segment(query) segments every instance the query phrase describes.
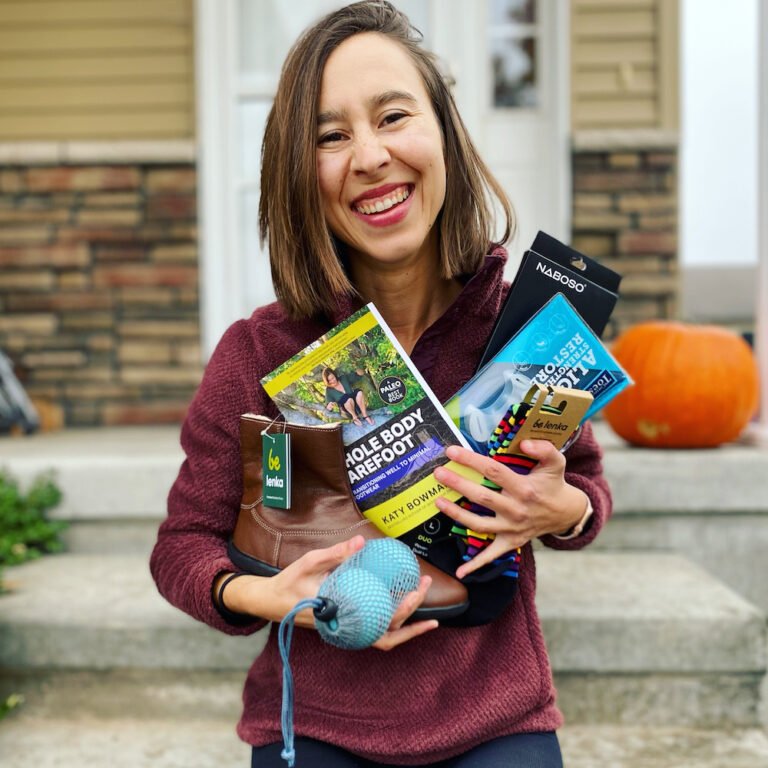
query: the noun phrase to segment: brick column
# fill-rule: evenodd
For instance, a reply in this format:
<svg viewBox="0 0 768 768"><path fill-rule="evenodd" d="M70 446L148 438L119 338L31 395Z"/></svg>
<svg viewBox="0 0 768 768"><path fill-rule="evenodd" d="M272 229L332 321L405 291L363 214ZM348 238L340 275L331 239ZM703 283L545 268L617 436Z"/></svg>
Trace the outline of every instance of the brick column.
<svg viewBox="0 0 768 768"><path fill-rule="evenodd" d="M617 132L607 134L587 133L575 136L573 154L573 203L572 242L575 248L622 274L621 297L605 335L608 340L630 324L645 320L676 317L679 296L678 244L677 149L676 138L664 135Z"/></svg>
<svg viewBox="0 0 768 768"><path fill-rule="evenodd" d="M196 203L196 171L193 163L135 163L129 164L31 165L7 164L0 169L0 347L11 357L30 396L60 411L66 424L75 426L175 422L181 419L201 375L199 327Z"/></svg>

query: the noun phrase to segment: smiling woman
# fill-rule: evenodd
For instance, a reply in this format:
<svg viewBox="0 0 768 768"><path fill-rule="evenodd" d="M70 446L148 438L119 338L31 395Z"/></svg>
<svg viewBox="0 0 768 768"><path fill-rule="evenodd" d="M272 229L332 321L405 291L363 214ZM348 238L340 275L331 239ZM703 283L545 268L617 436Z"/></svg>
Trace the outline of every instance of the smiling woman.
<svg viewBox="0 0 768 768"><path fill-rule="evenodd" d="M369 302L374 303L439 400L444 402L472 377L509 287L503 280L506 241L513 229L512 207L472 144L434 57L420 46L420 35L390 2L365 0L330 13L302 35L288 54L264 135L259 218L261 237L268 242L277 300L230 327L213 354L182 431L186 460L169 495L168 517L160 530L150 566L161 591L172 603L225 633L245 635L285 618L301 600L314 597L327 574L380 534L360 513L352 498L340 442L335 452L314 432L297 456L293 475L320 486L269 530L259 526L239 479L245 474L247 492L261 495L260 462L240 461L239 424L243 413L279 416L258 380ZM500 493L448 471L437 479L475 504L469 509L450 503L440 507L446 518L522 553L516 599L490 624L479 626L472 604L484 600L480 555L455 570L420 560L421 580L395 612L388 630L370 649L348 652L323 643L306 611L298 615L293 644L296 750L301 766L439 765L443 768L507 765L560 768L562 763L556 730L562 723L536 607L532 539L563 550L583 547L594 538L609 515L611 503L591 429L588 424L565 457L544 440L521 447L539 463L527 476L519 475L489 458L460 448L450 458L492 479ZM281 765L279 682L282 664L274 631L248 673L238 734L252 746L252 767ZM236 571L226 545L239 519L245 522L242 539L254 552L275 542L283 567L271 576ZM370 420L364 395L349 374L328 368L323 375L325 408L342 408L362 425ZM501 236L495 233L494 207L501 212ZM473 514L479 504L494 514ZM300 529L299 519L316 523Z"/></svg>
<svg viewBox="0 0 768 768"><path fill-rule="evenodd" d="M379 223L389 236L389 224L400 225L406 210L388 217L372 216L367 227L352 226L354 215L366 216L365 203L385 205L388 193L400 186L408 201L415 193L418 199L397 207L415 211L411 218L430 224L428 245L436 257L438 287L442 281L474 273L491 246L506 242L513 232L513 213L507 197L474 148L435 57L420 46L420 35L402 14L390 12L386 3L355 4L327 17L302 35L288 54L263 139L259 221L262 240L268 242L275 293L294 317L306 317L318 311L334 311L336 293L360 292L347 247L365 252L370 239L358 243L355 238ZM386 263L405 257L411 245L404 230L390 237L400 252L385 254ZM496 234L492 199L496 199L503 218L502 232ZM353 237L349 243L340 234L341 230ZM399 228L415 234L409 223ZM328 220L316 216L323 209Z"/></svg>

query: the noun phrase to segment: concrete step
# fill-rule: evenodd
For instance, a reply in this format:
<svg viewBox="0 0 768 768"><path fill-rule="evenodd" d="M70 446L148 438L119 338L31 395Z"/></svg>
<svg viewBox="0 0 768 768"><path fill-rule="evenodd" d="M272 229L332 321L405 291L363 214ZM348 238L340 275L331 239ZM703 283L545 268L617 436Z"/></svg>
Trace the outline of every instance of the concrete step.
<svg viewBox="0 0 768 768"><path fill-rule="evenodd" d="M537 555L537 602L556 681L560 705L569 722L708 726L717 728L725 724L746 726L766 722L763 709L766 660L766 615L695 564L677 555L658 553L563 552L539 551Z"/></svg>
<svg viewBox="0 0 768 768"><path fill-rule="evenodd" d="M624 726L579 726L563 728L560 734L564 763L568 768L755 768L768 766L768 738L763 730L706 730L660 727L655 728Z"/></svg>
<svg viewBox="0 0 768 768"><path fill-rule="evenodd" d="M4 669L0 678L0 702L12 694L21 695L23 702L17 713L26 718L37 720L55 720L61 718L63 713L74 721L103 720L116 721L126 717L136 722L161 720L182 723L203 720L235 723L241 714L242 704L241 698L245 675L243 670L201 669L114 668L101 670L69 669Z"/></svg>
<svg viewBox="0 0 768 768"><path fill-rule="evenodd" d="M612 432L605 422L597 421L594 428L605 451L605 471L614 492L614 517L594 545L607 550L654 550L678 552L709 570L716 563L718 578L768 613L768 561L763 554L768 550L768 496L765 492L763 478L768 476L768 450L745 444L733 444L706 451L649 450L629 447ZM51 516L72 522L64 537L71 552L94 553L109 551L148 555L159 523L164 516L166 497L183 457L178 440L178 427L125 427L71 430L27 437L0 439L0 466L8 468L25 484L41 472L55 468L65 499Z"/></svg>
<svg viewBox="0 0 768 768"><path fill-rule="evenodd" d="M170 486L178 471L183 455L179 447L179 427L158 426L85 429L73 429L13 438L0 438L0 467L6 468L25 486L36 476L53 470L64 499L51 516L65 520L121 520L146 519L159 520L165 513L165 503Z"/></svg>
<svg viewBox="0 0 768 768"><path fill-rule="evenodd" d="M200 623L169 605L156 591L145 558L131 555L88 555L62 554L50 556L7 570L5 580L12 593L0 597L0 667L17 668L89 669L102 670L115 668L244 670L266 641L263 632L248 638L226 636Z"/></svg>
<svg viewBox="0 0 768 768"><path fill-rule="evenodd" d="M236 737L234 727L240 715L241 672L211 671L167 671L114 670L99 672L65 671L3 676L0 682L0 699L10 691L22 693L25 702L0 725L0 752L3 768L54 768L99 768L132 768L150 764L156 768L218 768L222 765L248 765L249 748ZM755 768L768 765L768 737L758 728L699 728L660 726L568 724L559 733L567 768Z"/></svg>
<svg viewBox="0 0 768 768"><path fill-rule="evenodd" d="M730 587L768 613L768 514L768 500L764 478L768 477L768 451L753 444L732 444L709 450L652 450L629 447L603 423L597 426L598 437L605 450L605 470L614 494L614 516L592 546L606 551L649 550L678 552L713 573Z"/></svg>
<svg viewBox="0 0 768 768"><path fill-rule="evenodd" d="M570 722L752 727L760 723L760 686L766 671L766 630L765 615L703 571L675 555L655 554L541 551L537 553L540 610L563 709ZM190 699L190 688L181 685L192 673L201 675L193 690L206 693L206 682L230 686L222 701L236 700L240 677L265 642L265 630L249 638L224 636L170 607L156 592L143 557L62 554L8 570L11 593L0 598L0 667L20 678L29 677L34 698L55 697L56 685L47 683L45 675L79 672L96 677L78 686L97 690L108 674L136 670L137 677L120 681L135 690L118 698L147 712L146 700L159 683L166 692L157 700ZM111 692L120 689L116 682L102 687ZM230 676L209 678L211 671ZM149 680L148 694L138 694Z"/></svg>
<svg viewBox="0 0 768 768"><path fill-rule="evenodd" d="M42 472L54 469L65 498L54 516L69 520L136 519L159 519L164 516L167 493L183 458L179 443L179 427L158 426L79 429L15 438L0 438L0 466L6 467L24 483ZM768 450L736 443L709 450L666 450L634 448L627 445L611 431L604 421L594 423L597 438L605 449L605 471L613 489L616 513L666 513L697 514L702 512L768 514L768 499L762 480L768 472Z"/></svg>
<svg viewBox="0 0 768 768"><path fill-rule="evenodd" d="M86 719L74 721L69 718L39 720L19 714L12 716L0 726L0 752L3 768L140 768L147 766L154 768L217 768L228 766L244 768L250 764L250 748L238 738L235 732L235 721L226 722L206 719L183 722L147 721L124 718L109 721Z"/></svg>
<svg viewBox="0 0 768 768"><path fill-rule="evenodd" d="M233 723L206 720L183 722L146 721L123 718L109 721L86 719L77 721L11 716L0 728L0 752L4 768L131 768L150 765L154 768L219 768L223 766L246 766L250 764L250 748L236 737ZM768 740L764 732L754 729L691 729L664 727L571 726L563 728L559 734L565 765L569 768L733 768L761 768L768 765ZM297 765L301 765L300 750L297 754Z"/></svg>

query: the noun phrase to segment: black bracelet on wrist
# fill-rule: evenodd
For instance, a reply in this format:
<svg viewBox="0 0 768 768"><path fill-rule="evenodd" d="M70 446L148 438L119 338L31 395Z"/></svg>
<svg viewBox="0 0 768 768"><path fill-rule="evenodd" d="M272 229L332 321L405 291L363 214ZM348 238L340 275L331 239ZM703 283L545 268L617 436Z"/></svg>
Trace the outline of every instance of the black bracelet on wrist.
<svg viewBox="0 0 768 768"><path fill-rule="evenodd" d="M256 619L250 615L232 611L226 607L223 601L223 594L224 590L229 583L240 576L252 575L246 572L238 571L228 575L221 583L215 593L213 600L214 606L220 614L228 623L236 625L242 625L252 623Z"/></svg>

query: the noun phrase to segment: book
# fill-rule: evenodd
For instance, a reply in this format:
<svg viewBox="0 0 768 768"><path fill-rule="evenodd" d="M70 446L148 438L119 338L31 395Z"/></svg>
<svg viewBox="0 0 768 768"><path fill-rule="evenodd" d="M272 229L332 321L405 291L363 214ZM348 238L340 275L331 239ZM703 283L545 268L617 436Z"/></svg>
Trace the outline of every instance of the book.
<svg viewBox="0 0 768 768"><path fill-rule="evenodd" d="M534 383L589 391L593 399L583 418L588 420L631 383L631 379L564 295L558 292L501 348L499 352L445 404L446 411L474 451L486 454L493 431L511 405L522 402Z"/></svg>
<svg viewBox="0 0 768 768"><path fill-rule="evenodd" d="M479 371L528 320L533 314L558 292L564 294L595 334L601 336L618 299L620 275L550 236L540 230L529 250L524 255L477 368Z"/></svg>
<svg viewBox="0 0 768 768"><path fill-rule="evenodd" d="M433 470L445 464L456 473L480 481L479 473L447 459L445 449L450 445L469 446L373 304L368 304L260 380L264 388L289 423L319 424L342 420L342 437L345 445L346 467L355 499L362 513L386 535L404 540L417 554L428 558L431 541L440 530L450 529L451 521L434 506L438 495L455 500L461 495L437 482Z"/></svg>

